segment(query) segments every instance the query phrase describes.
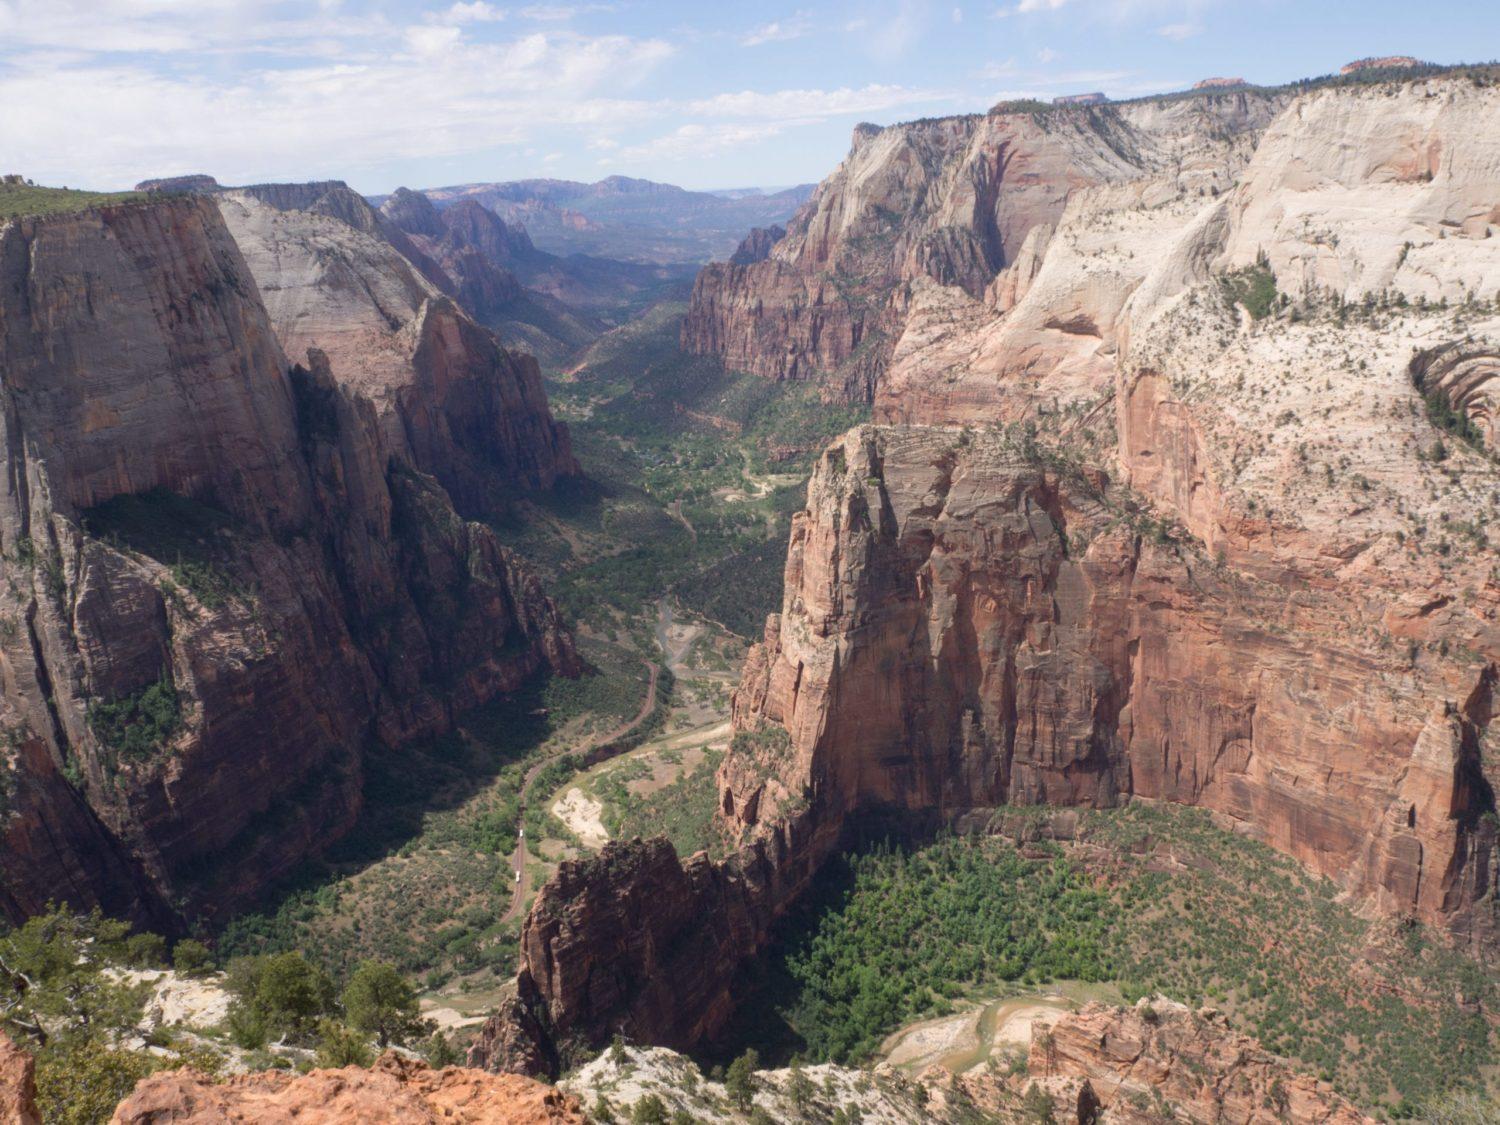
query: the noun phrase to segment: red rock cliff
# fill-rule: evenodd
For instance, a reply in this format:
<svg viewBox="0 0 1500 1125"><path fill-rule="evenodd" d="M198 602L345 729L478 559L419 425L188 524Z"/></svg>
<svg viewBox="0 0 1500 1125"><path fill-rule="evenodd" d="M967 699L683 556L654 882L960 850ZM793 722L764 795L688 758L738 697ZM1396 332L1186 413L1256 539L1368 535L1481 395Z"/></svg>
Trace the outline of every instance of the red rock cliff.
<svg viewBox="0 0 1500 1125"><path fill-rule="evenodd" d="M311 370L292 369L262 305L254 276L210 197L162 200L0 225L0 348L10 486L0 503L4 692L0 715L5 731L0 905L19 918L58 898L172 926L175 915L236 905L348 828L360 805L361 747L373 736L396 742L445 729L455 711L493 696L542 666L573 670L572 642L532 575L484 528L459 519L445 490L422 470L442 468L390 443L381 408L360 386L336 381L322 352L309 355ZM444 352L430 367L444 373L462 326L418 332L419 345Z"/></svg>

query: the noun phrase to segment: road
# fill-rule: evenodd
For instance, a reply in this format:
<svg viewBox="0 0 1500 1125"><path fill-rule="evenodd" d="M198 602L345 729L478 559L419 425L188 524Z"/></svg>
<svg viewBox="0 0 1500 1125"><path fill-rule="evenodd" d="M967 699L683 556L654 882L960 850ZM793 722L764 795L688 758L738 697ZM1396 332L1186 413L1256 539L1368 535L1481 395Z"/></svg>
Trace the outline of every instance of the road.
<svg viewBox="0 0 1500 1125"><path fill-rule="evenodd" d="M501 921L509 921L518 915L525 901L529 882L528 860L529 856L524 831L525 814L533 783L543 768L562 757L582 755L594 749L624 737L639 726L648 718L655 706L659 666L652 661L643 661L649 672L648 692L640 710L635 717L607 734L591 739L580 745L549 756L537 762L525 775L520 795L520 823L523 829L511 862L512 870L520 873L520 879L513 882L513 898L510 906Z"/></svg>

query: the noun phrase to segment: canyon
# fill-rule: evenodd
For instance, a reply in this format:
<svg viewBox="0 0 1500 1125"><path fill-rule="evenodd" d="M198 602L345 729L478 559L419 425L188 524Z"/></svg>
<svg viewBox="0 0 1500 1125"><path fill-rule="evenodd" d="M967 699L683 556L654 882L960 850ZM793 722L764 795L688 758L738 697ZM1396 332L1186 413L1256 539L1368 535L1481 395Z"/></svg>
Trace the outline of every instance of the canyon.
<svg viewBox="0 0 1500 1125"><path fill-rule="evenodd" d="M708 266L696 284L681 343L769 380L814 380L827 399L870 401L877 424L854 429L824 452L790 532L783 606L747 660L733 709L738 739L719 769L719 824L731 854L682 860L650 842L613 844L598 858L565 865L524 926L517 998L481 1034L470 1060L496 1069L550 1067L619 1033L682 1050L711 1039L729 1021L734 976L853 828L871 817L913 825L981 825L1003 804L1186 803L1298 860L1364 909L1428 924L1479 958L1497 952L1497 750L1492 726L1498 607L1490 527L1498 485L1490 443L1500 246L1500 95L1481 73L1226 93L1105 106L1011 110L855 132L854 148L779 238L752 238L736 263Z"/></svg>
<svg viewBox="0 0 1500 1125"><path fill-rule="evenodd" d="M460 516L576 472L565 429L550 419L534 361L509 354L378 234L368 205L339 185L289 185L228 194L175 196L0 223L1 313L10 486L0 519L4 548L5 817L0 903L18 921L60 897L169 930L235 908L349 828L361 805L361 757L372 740L395 746L447 730L457 712L510 690L541 669L576 674L572 637L530 569L485 527Z"/></svg>
<svg viewBox="0 0 1500 1125"><path fill-rule="evenodd" d="M1345 938L1361 969L1338 1003L1439 1011L1446 1080L1492 1048L1494 959L1500 956L1499 574L1493 530L1500 515L1500 85L1492 68L1442 68L1393 55L1281 89L1211 78L1182 93L1118 102L1087 94L855 131L846 160L813 192L692 194L636 180L478 184L365 198L340 180L227 187L201 175L142 182L139 194L0 218L0 343L9 485L0 503L0 911L19 924L59 900L177 938L210 936L237 955L311 947L298 923L346 908L328 987L373 950L424 982L424 1035L464 1029L467 1067L427 1067L408 1049L365 1067L314 1067L310 1046L237 1042L227 1082L182 1068L145 1079L114 1120L580 1120L643 1104L717 1120L851 1108L873 1120L1110 1120L1360 1122L1407 1101L1404 1073L1366 1087L1291 1050L1274 1012L1252 1039L1241 1020L1268 988L1263 967L1189 997L1155 993L1094 949L1073 982L1114 990L1033 1028L1025 1057L916 1074L827 1064L759 1070L738 1093L693 1062L744 1044L747 995L812 907L831 910L825 878L863 848L1005 845L1020 871L1067 884L1074 915L1157 894L1170 915L1188 869L1225 882L1252 868ZM928 1009L965 1014L1066 973L1021 960L1009 977L915 980ZM33 1121L31 1061L0 1033L0 1108ZM562 228L651 246L627 262L563 252ZM1232 867L1191 833L1212 831L1278 863ZM590 832L548 819L563 791L590 802ZM1187 816L1185 835L1085 818ZM770 557L782 575L776 612L754 590ZM723 244L686 291L688 248ZM341 840L361 846L311 872ZM31 983L0 964L15 996Z"/></svg>

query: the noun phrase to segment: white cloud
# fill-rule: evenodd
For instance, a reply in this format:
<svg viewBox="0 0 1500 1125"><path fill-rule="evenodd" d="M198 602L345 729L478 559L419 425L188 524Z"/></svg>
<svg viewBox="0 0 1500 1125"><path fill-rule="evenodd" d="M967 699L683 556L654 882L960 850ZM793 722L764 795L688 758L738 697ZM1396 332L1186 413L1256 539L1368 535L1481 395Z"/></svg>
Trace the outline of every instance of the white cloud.
<svg viewBox="0 0 1500 1125"><path fill-rule="evenodd" d="M445 54L459 45L462 39L461 30L455 26L434 25L409 28L406 33L406 39L412 50L420 55L429 57Z"/></svg>
<svg viewBox="0 0 1500 1125"><path fill-rule="evenodd" d="M645 143L624 148L614 157L601 160L601 164L695 161L775 137L786 127L780 123L762 122L751 124L729 123L689 123Z"/></svg>
<svg viewBox="0 0 1500 1125"><path fill-rule="evenodd" d="M751 31L741 38L741 43L746 46L760 46L768 43L795 40L808 35L812 29L812 18L807 12L799 12L785 20L773 21Z"/></svg>
<svg viewBox="0 0 1500 1125"><path fill-rule="evenodd" d="M1060 57L1058 52L1049 47L1043 47L1036 52L1037 59L1043 64L1048 64L1054 61Z"/></svg>
<svg viewBox="0 0 1500 1125"><path fill-rule="evenodd" d="M536 33L501 43L468 43L451 27L423 25L391 33L374 52L347 59L325 58L244 71L225 83L211 70L158 68L93 56L61 62L52 54L25 53L9 56L0 67L0 148L13 166L44 182L122 187L150 175L202 169L229 183L328 176L357 179L363 169L483 152L534 138L555 143L559 129L611 130L634 125L665 112L661 103L630 98L628 91L672 54L670 45L657 39Z"/></svg>
<svg viewBox="0 0 1500 1125"><path fill-rule="evenodd" d="M1043 11L1052 11L1062 8L1068 0L1020 0L1015 9L1016 14L1028 14Z"/></svg>
<svg viewBox="0 0 1500 1125"><path fill-rule="evenodd" d="M690 115L719 118L763 118L781 121L805 121L823 120L831 117L875 113L902 107L947 100L954 96L943 92L913 89L899 86L870 85L859 89L841 88L833 90L795 89L765 93L749 91L722 94L685 103L682 108Z"/></svg>
<svg viewBox="0 0 1500 1125"><path fill-rule="evenodd" d="M1200 34L1203 29L1201 25L1195 22L1179 22L1162 26L1157 29L1157 34L1170 40L1179 42Z"/></svg>
<svg viewBox="0 0 1500 1125"><path fill-rule="evenodd" d="M506 12L483 0L472 0L472 2L460 2L453 4L446 14L447 20L457 23L474 22L496 22L506 18Z"/></svg>

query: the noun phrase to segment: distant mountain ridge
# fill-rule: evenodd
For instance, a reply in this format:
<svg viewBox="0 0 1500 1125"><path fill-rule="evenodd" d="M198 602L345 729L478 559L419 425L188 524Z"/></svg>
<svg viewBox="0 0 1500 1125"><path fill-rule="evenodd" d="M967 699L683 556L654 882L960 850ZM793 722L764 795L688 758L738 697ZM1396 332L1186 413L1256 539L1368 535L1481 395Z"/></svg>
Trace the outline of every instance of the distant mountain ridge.
<svg viewBox="0 0 1500 1125"><path fill-rule="evenodd" d="M650 264L700 263L729 257L749 229L785 223L810 196L815 185L805 184L774 192L740 188L714 192L694 191L668 184L613 175L594 183L552 179L535 179L490 183L471 183L426 189L422 192L441 210L469 198L496 212L507 223L523 225L538 249L559 255L580 254ZM384 197L370 197L378 205Z"/></svg>

